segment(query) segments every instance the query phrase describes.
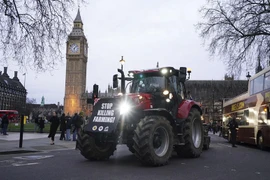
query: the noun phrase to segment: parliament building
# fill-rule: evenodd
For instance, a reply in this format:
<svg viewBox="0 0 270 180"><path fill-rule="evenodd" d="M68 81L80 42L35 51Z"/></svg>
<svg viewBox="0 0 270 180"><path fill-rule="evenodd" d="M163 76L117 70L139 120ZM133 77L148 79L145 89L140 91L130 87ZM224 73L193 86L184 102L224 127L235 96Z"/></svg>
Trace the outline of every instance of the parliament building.
<svg viewBox="0 0 270 180"><path fill-rule="evenodd" d="M7 67L4 67L4 69L3 74L1 70L0 73L0 110L16 110L20 113L24 113L26 102L26 98L27 92L25 88L20 81L17 76L18 72L16 71L15 70L13 78L10 77L7 72Z"/></svg>

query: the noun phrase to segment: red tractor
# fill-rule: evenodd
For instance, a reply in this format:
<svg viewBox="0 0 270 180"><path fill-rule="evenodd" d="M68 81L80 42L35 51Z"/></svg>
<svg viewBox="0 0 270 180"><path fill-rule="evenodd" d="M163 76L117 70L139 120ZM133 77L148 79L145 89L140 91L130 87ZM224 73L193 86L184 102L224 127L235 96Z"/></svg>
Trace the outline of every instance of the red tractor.
<svg viewBox="0 0 270 180"><path fill-rule="evenodd" d="M114 74L113 83L114 88L118 88L118 79L121 79L121 89L122 95L111 98L101 98L95 103L92 115L89 120L89 122L80 133L77 140L77 146L83 156L90 160L102 160L107 159L112 156L118 143L126 144L131 152L135 154L142 163L155 166L160 166L166 164L171 156L174 149L179 156L192 158L199 157L202 152L203 148L208 149L210 141L210 137L205 134L201 119L202 112L198 103L186 97L185 82L187 80L187 69L181 66L179 70L171 67L153 69L140 71L129 71L129 77L125 77L124 72L118 69L121 74L120 78ZM130 80L130 93L125 94L125 82ZM190 72L188 72L189 79Z"/></svg>

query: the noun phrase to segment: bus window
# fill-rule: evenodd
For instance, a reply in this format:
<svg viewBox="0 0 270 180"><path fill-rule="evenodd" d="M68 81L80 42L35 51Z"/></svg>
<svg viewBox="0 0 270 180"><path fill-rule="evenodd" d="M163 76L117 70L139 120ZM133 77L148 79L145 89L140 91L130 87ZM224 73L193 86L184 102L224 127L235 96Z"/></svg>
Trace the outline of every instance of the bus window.
<svg viewBox="0 0 270 180"><path fill-rule="evenodd" d="M270 89L270 72L268 72L265 74L264 85L264 90L269 89Z"/></svg>
<svg viewBox="0 0 270 180"><path fill-rule="evenodd" d="M249 116L249 110L244 110L244 116L248 118Z"/></svg>
<svg viewBox="0 0 270 180"><path fill-rule="evenodd" d="M252 95L254 94L254 87L253 89L254 80L251 80L250 83L249 89L250 93L249 91L250 95Z"/></svg>
<svg viewBox="0 0 270 180"><path fill-rule="evenodd" d="M254 84L253 89L254 87L254 93L257 93L263 90L263 84L264 78L262 74L261 76L260 76L255 79L254 80Z"/></svg>

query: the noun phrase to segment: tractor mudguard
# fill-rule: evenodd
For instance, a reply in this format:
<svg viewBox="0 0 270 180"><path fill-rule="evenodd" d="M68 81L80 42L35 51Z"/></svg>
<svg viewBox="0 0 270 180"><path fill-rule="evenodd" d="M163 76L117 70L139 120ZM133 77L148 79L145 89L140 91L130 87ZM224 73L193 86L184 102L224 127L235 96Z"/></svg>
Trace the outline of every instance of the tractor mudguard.
<svg viewBox="0 0 270 180"><path fill-rule="evenodd" d="M84 131L98 133L96 132L103 133L112 133L116 129L119 122L120 116L119 106L121 99L119 98L103 98L96 102L96 103L93 108L93 111L88 123L84 128Z"/></svg>
<svg viewBox="0 0 270 180"><path fill-rule="evenodd" d="M178 108L178 118L181 119L186 119L188 116L191 108L195 108L199 110L200 114L202 114L202 111L198 103L192 100L183 100L180 104Z"/></svg>
<svg viewBox="0 0 270 180"><path fill-rule="evenodd" d="M144 112L144 116L148 116L155 115L163 116L170 121L170 122L173 127L176 127L176 123L174 119L173 118L173 117L169 111L163 108L156 108L154 109L145 109Z"/></svg>

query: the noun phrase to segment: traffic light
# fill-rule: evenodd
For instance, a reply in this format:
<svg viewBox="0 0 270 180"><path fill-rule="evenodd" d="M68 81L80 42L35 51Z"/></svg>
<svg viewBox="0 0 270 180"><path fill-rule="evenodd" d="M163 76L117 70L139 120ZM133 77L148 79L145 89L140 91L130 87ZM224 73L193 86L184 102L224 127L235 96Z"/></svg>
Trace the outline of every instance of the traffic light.
<svg viewBox="0 0 270 180"><path fill-rule="evenodd" d="M118 88L118 75L116 73L113 77L113 88Z"/></svg>
<svg viewBox="0 0 270 180"><path fill-rule="evenodd" d="M96 98L98 98L98 85L94 84L93 87L93 92L92 96L93 100Z"/></svg>

